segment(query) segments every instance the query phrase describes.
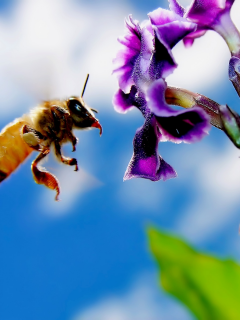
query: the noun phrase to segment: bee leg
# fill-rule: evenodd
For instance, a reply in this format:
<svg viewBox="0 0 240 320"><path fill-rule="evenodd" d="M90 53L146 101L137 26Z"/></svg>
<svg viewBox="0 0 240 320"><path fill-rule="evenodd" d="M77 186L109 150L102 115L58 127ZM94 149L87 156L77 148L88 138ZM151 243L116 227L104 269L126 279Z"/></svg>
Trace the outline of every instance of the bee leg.
<svg viewBox="0 0 240 320"><path fill-rule="evenodd" d="M75 147L78 141L78 140L73 134L70 130L68 134L68 135L73 147L73 151L72 149L73 152L76 151L76 147Z"/></svg>
<svg viewBox="0 0 240 320"><path fill-rule="evenodd" d="M41 140L45 139L44 138L42 134L36 130L27 125L24 125L22 129L22 135L23 139L27 145L35 150L40 151L42 151Z"/></svg>
<svg viewBox="0 0 240 320"><path fill-rule="evenodd" d="M78 171L78 167L77 160L74 158L68 158L63 156L61 152L61 147L58 141L55 140L54 142L56 154L59 158L60 156L61 162L65 163L63 164L71 165L69 166L75 165L75 171Z"/></svg>
<svg viewBox="0 0 240 320"><path fill-rule="evenodd" d="M59 199L60 190L59 183L56 177L47 171L46 170L45 168L40 167L39 169L38 164L45 156L49 155L50 149L45 149L44 151L40 153L37 157L32 163L31 167L34 179L36 183L45 185L47 187L51 189L56 191L56 193L55 200L58 201Z"/></svg>
<svg viewBox="0 0 240 320"><path fill-rule="evenodd" d="M75 147L78 141L76 137L73 135L72 130L72 123L70 119L70 114L68 111L61 107L55 105L51 107L51 111L54 119L54 126L57 132L58 131L59 131L61 127L65 127L65 129L72 144L73 148L72 152L76 150L76 147Z"/></svg>

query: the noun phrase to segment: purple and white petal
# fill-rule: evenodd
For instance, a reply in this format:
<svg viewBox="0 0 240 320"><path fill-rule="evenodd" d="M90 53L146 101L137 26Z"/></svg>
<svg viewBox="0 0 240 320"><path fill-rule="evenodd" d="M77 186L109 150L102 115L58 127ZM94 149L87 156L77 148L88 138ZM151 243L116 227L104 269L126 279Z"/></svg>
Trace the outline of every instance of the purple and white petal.
<svg viewBox="0 0 240 320"><path fill-rule="evenodd" d="M230 16L230 10L235 0L194 0L186 10L180 6L177 0L169 0L170 5L170 9L174 12L187 19L197 24L198 26L195 32L191 33L186 37L184 39L184 45L189 48L193 43L195 39L204 35L207 30L214 30L222 36L226 42L229 48L232 55L240 56L240 36L239 32L233 23Z"/></svg>
<svg viewBox="0 0 240 320"><path fill-rule="evenodd" d="M220 15L226 12L229 12L234 1L234 0L196 0L191 3L190 7L186 10L186 12L185 16L192 21L193 21L201 25L207 26L210 29L211 25L216 23L216 20L218 20Z"/></svg>
<svg viewBox="0 0 240 320"><path fill-rule="evenodd" d="M161 78L165 78L173 72L177 65L173 56L171 49L178 42L188 35L195 31L197 27L197 25L188 21L175 13L164 9L161 8L149 13L149 17L152 24L152 28L154 32L154 47L155 49L151 60L151 64L149 70L150 79L155 80Z"/></svg>
<svg viewBox="0 0 240 320"><path fill-rule="evenodd" d="M165 45L161 43L156 35L156 33L154 30L155 38L154 37L155 46L154 44L155 50L152 56L149 68L149 77L151 80L151 82L157 79L164 78L165 78L173 72L177 66L176 62L170 49L168 49Z"/></svg>
<svg viewBox="0 0 240 320"><path fill-rule="evenodd" d="M175 110L170 107L166 102L165 97L165 93L167 86L166 82L162 79L158 79L153 82L149 87L146 93L146 100L149 108L154 115L158 117L167 117L171 116L175 114Z"/></svg>
<svg viewBox="0 0 240 320"><path fill-rule="evenodd" d="M208 134L210 127L209 118L204 111L200 108L194 107L193 109L176 112L175 115L168 117L156 117L157 122L159 126L161 132L167 140L177 143L185 142L186 143L193 143L198 141Z"/></svg>
<svg viewBox="0 0 240 320"><path fill-rule="evenodd" d="M159 33L156 26L151 26L151 33L146 25L141 31L141 51L135 62L133 73L132 77L134 82L138 88L141 92L145 92L146 89L153 80L166 77L173 72L177 65L172 54L171 50L168 45L165 45L163 40L162 43L156 33ZM168 31L172 33L172 30Z"/></svg>
<svg viewBox="0 0 240 320"><path fill-rule="evenodd" d="M130 92L131 93L125 93L120 89L117 91L113 98L113 104L116 111L120 113L125 113L130 109L135 106L135 99L137 91L136 87L134 86L132 86Z"/></svg>
<svg viewBox="0 0 240 320"><path fill-rule="evenodd" d="M185 47L187 48L191 47L195 39L200 37L204 35L206 33L207 29L203 28L199 26L198 26L196 30L196 31L193 32L189 34L185 37L184 36L183 42Z"/></svg>
<svg viewBox="0 0 240 320"><path fill-rule="evenodd" d="M173 168L168 164L159 156L158 152L159 134L157 131L156 121L154 116L149 116L146 120L143 126L139 129L137 131L133 141L134 152L126 171L124 176L124 180L128 180L134 178L143 178L153 180L151 181L165 180L176 177L177 175Z"/></svg>
<svg viewBox="0 0 240 320"><path fill-rule="evenodd" d="M133 73L132 77L135 84L140 90L140 91L144 91L143 89L148 82L150 81L149 74L149 68L151 60L151 58L154 48L153 36L151 32L145 27L141 30L141 49L140 53L137 58L134 66Z"/></svg>
<svg viewBox="0 0 240 320"><path fill-rule="evenodd" d="M166 48L170 49L174 47L177 43L190 33L194 32L198 26L196 24L188 21L184 18L177 14L171 11L160 8L148 14L148 15L152 24L155 28L157 36L160 42L165 45Z"/></svg>
<svg viewBox="0 0 240 320"><path fill-rule="evenodd" d="M179 111L175 110L166 103L165 96L166 84L164 80L160 79L153 82L153 83L149 88L147 92L147 97L146 97L149 108L156 118L157 123L163 136L168 140L177 143L183 142L190 143L195 142L203 138L208 132L210 128L209 119L208 115L200 108L192 108L188 110Z"/></svg>
<svg viewBox="0 0 240 320"><path fill-rule="evenodd" d="M185 9L179 4L177 0L168 0L169 4L169 6L170 10L183 17L185 12Z"/></svg>
<svg viewBox="0 0 240 320"><path fill-rule="evenodd" d="M129 93L132 85L134 84L132 76L134 65L137 58L140 53L141 47L141 33L140 28L137 21L134 21L130 15L129 19L126 23L127 31L126 35L118 40L123 46L123 47L117 54L116 58L113 60L114 68L113 72L117 77L119 84L120 89L122 89L125 93Z"/></svg>

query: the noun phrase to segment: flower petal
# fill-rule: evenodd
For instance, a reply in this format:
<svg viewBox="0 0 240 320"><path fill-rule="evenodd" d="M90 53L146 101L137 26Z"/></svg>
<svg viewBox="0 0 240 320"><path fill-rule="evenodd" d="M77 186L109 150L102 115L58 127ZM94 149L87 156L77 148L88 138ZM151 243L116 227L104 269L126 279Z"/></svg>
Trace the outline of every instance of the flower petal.
<svg viewBox="0 0 240 320"><path fill-rule="evenodd" d="M206 32L208 30L203 27L203 28L200 26L198 26L196 30L196 31L193 32L187 35L183 40L183 42L186 48L187 48L191 47L195 39L200 37L204 35Z"/></svg>
<svg viewBox="0 0 240 320"><path fill-rule="evenodd" d="M178 2L177 0L168 0L169 2L169 6L170 10L174 12L182 17L184 16L185 10Z"/></svg>
<svg viewBox="0 0 240 320"><path fill-rule="evenodd" d="M149 179L153 181L164 180L176 177L177 175L173 168L162 159L158 154L158 150L159 134L157 131L156 121L154 116L150 115L146 120L143 126L139 129L137 131L133 142L134 152L124 176L124 180L128 180L134 178L142 178Z"/></svg>
<svg viewBox="0 0 240 320"><path fill-rule="evenodd" d="M234 56L230 58L229 64L229 68L228 72L229 76L229 80L231 81L234 86L234 87L240 97L240 59Z"/></svg>
<svg viewBox="0 0 240 320"><path fill-rule="evenodd" d="M160 42L165 45L166 48L171 49L181 40L187 35L192 32L196 30L197 26L196 24L188 21L184 18L177 14L171 11L160 8L148 14L152 25L156 27L157 35Z"/></svg>
<svg viewBox="0 0 240 320"><path fill-rule="evenodd" d="M197 25L186 20L176 13L160 8L148 14L151 22L154 33L154 47L155 49L151 60L151 64L149 69L149 73L151 80L162 78L166 78L170 74L172 73L177 66L172 53L171 49L181 40L190 33L194 32L197 27Z"/></svg>
<svg viewBox="0 0 240 320"><path fill-rule="evenodd" d="M137 58L140 53L141 47L141 33L140 28L137 21L133 21L132 17L130 15L129 19L126 23L127 31L126 35L118 40L124 47L118 52L116 57L113 61L115 68L113 71L113 74L116 74L117 78L118 78L119 86L125 93L129 93L131 87L134 83L132 77L133 69L135 62Z"/></svg>
<svg viewBox="0 0 240 320"><path fill-rule="evenodd" d="M181 6L176 0L169 0L169 6L172 11L197 24L197 29L191 34L184 38L184 45L189 48L193 43L195 38L201 37L206 31L211 29L216 31L224 38L228 45L232 55L240 54L240 43L239 34L230 17L230 10L235 0L196 0L192 1L191 5L185 10Z"/></svg>
<svg viewBox="0 0 240 320"><path fill-rule="evenodd" d="M235 0L200 0L196 0L191 3L191 4L187 11L185 16L192 21L193 21L202 25L210 27L216 20L218 15L223 13L224 12L229 12L234 1Z"/></svg>
<svg viewBox="0 0 240 320"><path fill-rule="evenodd" d="M172 54L171 50L167 48L164 44L161 43L156 35L156 33L154 30L155 38L155 46L154 44L155 50L152 56L149 69L149 76L152 81L157 79L164 78L165 78L172 73L177 66L177 65Z"/></svg>
<svg viewBox="0 0 240 320"><path fill-rule="evenodd" d="M166 117L156 117L157 122L163 135L170 141L177 143L185 142L186 143L193 143L198 141L208 134L208 130L210 129L208 116L204 113L202 109L198 108L191 108L193 109L178 112L174 116Z"/></svg>
<svg viewBox="0 0 240 320"><path fill-rule="evenodd" d="M163 136L169 140L176 143L184 142L189 143L195 142L203 138L207 134L210 127L208 115L201 109L196 107L189 110L177 111L170 107L166 102L165 98L166 84L164 80L160 79L153 82L153 83L149 88L147 92L147 100L148 106L152 113L156 116L156 120Z"/></svg>
<svg viewBox="0 0 240 320"><path fill-rule="evenodd" d="M140 90L140 91L144 91L144 86L150 81L149 74L149 68L151 60L152 53L154 49L153 40L153 36L151 32L149 31L147 27L143 27L141 31L141 50L139 55L137 58L135 63L132 78L133 76L133 80L136 85Z"/></svg>
<svg viewBox="0 0 240 320"><path fill-rule="evenodd" d="M135 98L137 91L136 87L134 86L132 86L130 92L131 93L125 94L120 88L114 96L113 99L113 104L116 111L120 113L125 113L131 108L135 106Z"/></svg>
<svg viewBox="0 0 240 320"><path fill-rule="evenodd" d="M172 115L176 112L166 103L165 97L165 93L167 86L166 82L162 79L157 79L159 80L154 81L148 89L146 95L146 99L149 107L151 111L155 116L162 117L167 117Z"/></svg>

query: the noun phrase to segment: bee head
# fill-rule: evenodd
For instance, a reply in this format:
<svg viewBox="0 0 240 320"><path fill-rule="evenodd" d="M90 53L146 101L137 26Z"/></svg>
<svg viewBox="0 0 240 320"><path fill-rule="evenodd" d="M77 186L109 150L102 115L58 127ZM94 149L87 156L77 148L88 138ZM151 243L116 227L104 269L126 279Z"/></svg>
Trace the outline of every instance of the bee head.
<svg viewBox="0 0 240 320"><path fill-rule="evenodd" d="M86 105L83 99L83 96L88 79L89 75L88 75L86 80L84 86L81 97L71 97L67 100L67 104L72 118L73 120L73 124L78 128L88 128L95 127L99 129L100 131L100 136L102 133L102 128L98 120L95 116L93 112L98 112L94 109L92 109Z"/></svg>

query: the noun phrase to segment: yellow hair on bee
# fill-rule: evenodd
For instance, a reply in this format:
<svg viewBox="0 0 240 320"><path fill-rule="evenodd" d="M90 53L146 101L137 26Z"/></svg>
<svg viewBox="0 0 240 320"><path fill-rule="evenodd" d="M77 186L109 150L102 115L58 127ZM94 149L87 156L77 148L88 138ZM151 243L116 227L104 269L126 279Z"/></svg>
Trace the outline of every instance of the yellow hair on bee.
<svg viewBox="0 0 240 320"><path fill-rule="evenodd" d="M32 109L31 109L29 114L24 116L28 116L27 121L30 122L31 120L31 127L38 131L42 134L45 135L47 130L47 132L49 132L49 128L53 130L54 130L54 120L53 115L51 109L52 106L57 106L62 108L67 111L67 105L65 101L57 100L53 100L49 101L44 101L43 103Z"/></svg>
<svg viewBox="0 0 240 320"><path fill-rule="evenodd" d="M10 175L28 156L33 150L33 149L28 146L23 139L21 131L23 126L29 123L22 118L19 118L14 121L6 126L0 133L0 182Z"/></svg>

